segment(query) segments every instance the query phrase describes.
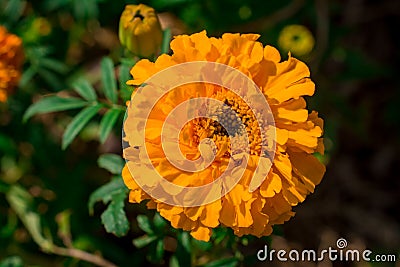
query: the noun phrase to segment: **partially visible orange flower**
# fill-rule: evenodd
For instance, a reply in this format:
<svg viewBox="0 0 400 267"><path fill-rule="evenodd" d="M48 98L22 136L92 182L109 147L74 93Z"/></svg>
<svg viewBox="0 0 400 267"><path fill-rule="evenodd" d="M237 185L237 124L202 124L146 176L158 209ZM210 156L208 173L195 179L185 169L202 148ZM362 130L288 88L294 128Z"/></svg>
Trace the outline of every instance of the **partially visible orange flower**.
<svg viewBox="0 0 400 267"><path fill-rule="evenodd" d="M0 26L0 102L5 102L7 99L7 97L18 83L19 79L21 75L21 67L24 59L22 47L22 40L17 36L13 34L8 33L4 27Z"/></svg>
<svg viewBox="0 0 400 267"><path fill-rule="evenodd" d="M266 178L255 191L249 190L249 184L259 158L265 156L260 153L260 133L256 125L256 119L241 98L224 88L213 84L187 84L167 93L156 105L147 120L145 146L154 167L165 179L182 186L197 186L209 183L217 179L226 169L231 154L228 134L222 126L207 118L197 118L187 123L181 131L179 141L182 152L187 158L196 159L199 153L198 147L202 139L211 138L214 142L217 150L216 157L210 166L198 173L184 172L171 165L164 155L160 134L163 123L171 110L182 102L194 97L206 97L220 100L230 107L244 124L249 137L250 156L242 178L229 193L214 202L196 207L188 207L172 206L153 198L140 188L128 168L135 168L135 162L128 162L122 172L123 179L130 190L129 201L137 203L148 199L147 208L155 209L176 228L180 228L190 232L193 237L200 240L208 241L214 228L220 225L232 228L237 236L251 234L259 237L270 235L274 224L282 224L294 215L292 207L303 201L321 180L326 168L312 154L316 152L323 153L324 149L322 139L323 121L315 111L308 112L303 96L310 96L314 94L315 84L311 81L309 69L304 63L290 56L287 61L282 62L278 51L270 46L264 46L258 41L259 35L253 34L225 34L220 38L208 38L205 31L189 36L183 35L176 37L171 43L172 55L161 55L154 63L147 60L141 60L132 68L131 73L135 78L127 83L137 86L143 83L154 74L171 66L192 61L207 61L225 64L241 71L255 82L266 98L274 117L276 134L276 150L272 166ZM140 109L140 106L128 107L124 128L126 134L125 141L133 146L124 150L125 158L131 153L137 153L134 147L134 127L131 123L130 116L134 109ZM224 114L219 118L226 121L234 130L236 122L228 111L222 111L215 115Z"/></svg>

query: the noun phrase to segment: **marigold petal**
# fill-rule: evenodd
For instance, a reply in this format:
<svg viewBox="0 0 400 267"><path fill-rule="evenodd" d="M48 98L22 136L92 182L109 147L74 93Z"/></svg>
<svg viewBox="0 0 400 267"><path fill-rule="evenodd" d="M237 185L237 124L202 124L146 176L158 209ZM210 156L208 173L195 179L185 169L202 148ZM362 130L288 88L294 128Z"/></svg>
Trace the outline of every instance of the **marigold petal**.
<svg viewBox="0 0 400 267"><path fill-rule="evenodd" d="M199 226L190 232L191 236L198 240L199 240L203 241L208 242L211 236L211 231L210 229L206 227Z"/></svg>
<svg viewBox="0 0 400 267"><path fill-rule="evenodd" d="M282 188L282 183L280 178L279 175L278 175L272 171L270 171L267 178L263 183L260 188L260 194L265 197L273 197L275 194L280 192Z"/></svg>
<svg viewBox="0 0 400 267"><path fill-rule="evenodd" d="M306 178L310 180L311 180L314 185L318 185L320 183L323 176L325 172L325 166L320 162L314 156L304 153L290 153L290 158L293 165L296 170L298 170L301 175Z"/></svg>
<svg viewBox="0 0 400 267"><path fill-rule="evenodd" d="M279 51L275 48L271 46L267 45L264 49L264 59L270 61L276 62L276 63L280 62L281 58Z"/></svg>
<svg viewBox="0 0 400 267"><path fill-rule="evenodd" d="M200 218L200 222L204 225L208 227L214 228L218 226L220 224L219 220L220 216L220 212L222 208L222 204L220 200L218 200L214 202L206 205Z"/></svg>

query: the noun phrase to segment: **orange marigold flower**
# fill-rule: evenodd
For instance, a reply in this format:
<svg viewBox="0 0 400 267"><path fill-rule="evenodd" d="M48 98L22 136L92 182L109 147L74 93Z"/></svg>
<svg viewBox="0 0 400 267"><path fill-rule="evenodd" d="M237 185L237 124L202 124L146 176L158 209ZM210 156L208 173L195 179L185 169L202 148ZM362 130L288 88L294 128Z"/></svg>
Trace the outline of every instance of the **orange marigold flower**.
<svg viewBox="0 0 400 267"><path fill-rule="evenodd" d="M22 40L18 36L8 33L4 27L0 26L0 102L4 102L7 100L7 96L11 93L13 89L17 84L19 80L21 74L20 69L22 65L24 58L22 48Z"/></svg>
<svg viewBox="0 0 400 267"><path fill-rule="evenodd" d="M147 119L145 145L154 167L164 178L182 186L197 186L213 182L227 167L227 162L233 153L229 148L229 138L225 129L208 118L197 118L186 123L179 135L179 141L183 154L194 159L198 156L202 139L209 138L213 140L217 149L216 157L210 166L198 173L182 172L169 163L164 154L161 143L160 130L169 112L181 102L200 95L219 100L227 104L236 115L244 124L249 137L249 158L241 180L225 195L219 199L210 203L194 207L173 206L154 198L145 192L137 183L129 170L136 167L135 162L128 161L123 170L122 175L126 185L130 190L129 201L137 203L148 199L147 208L155 209L176 228L181 228L190 232L193 237L200 240L208 241L214 228L220 225L232 228L237 236L251 234L259 237L272 234L272 225L283 223L294 215L292 207L305 200L306 195L314 191L315 186L320 183L326 168L312 154L316 152L323 153L324 149L322 139L323 121L315 111L309 113L303 96L310 96L314 94L315 86L311 80L308 67L302 62L290 56L287 61L282 62L278 51L270 46L264 46L258 41L259 35L253 34L225 34L220 38L209 38L204 31L196 34L178 36L171 43L172 55L160 55L154 64L148 60L141 60L130 70L134 78L127 83L138 87L154 74L171 66L186 62L199 61L219 62L239 70L250 78L261 90L269 105L275 121L276 143L275 154L270 171L257 189L249 190L250 181L260 157L260 131L256 126L255 115L249 109L241 98L223 87L214 85L185 84L180 90L171 91L161 98ZM124 127L126 142L133 143L135 127L131 124L130 115L134 109L140 109L140 106L129 106ZM219 110L226 116L222 117L233 129L236 122L230 111ZM138 153L132 148L125 148L124 157L128 159L131 153Z"/></svg>

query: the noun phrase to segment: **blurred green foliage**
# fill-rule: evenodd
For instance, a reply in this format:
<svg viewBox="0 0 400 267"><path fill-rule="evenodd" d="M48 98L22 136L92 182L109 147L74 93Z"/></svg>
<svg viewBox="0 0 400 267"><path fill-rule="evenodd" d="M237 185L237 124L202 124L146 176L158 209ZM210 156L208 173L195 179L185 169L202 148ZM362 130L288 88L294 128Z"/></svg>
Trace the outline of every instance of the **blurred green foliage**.
<svg viewBox="0 0 400 267"><path fill-rule="evenodd" d="M156 212L147 210L145 205L125 205L128 193L120 175L122 167L121 132L125 103L133 90L124 83L130 78L129 70L136 61L124 56L117 40L118 20L125 4L139 2L118 0L111 1L103 0L0 0L0 24L23 39L26 59L19 87L6 104L0 104L0 266L92 266L97 259L97 265L112 266L112 262L118 266L253 266L256 262L256 252L265 244L270 244L270 238L236 237L230 229L216 228L209 243L195 240L187 233L173 228ZM335 156L341 141L339 135L344 127L354 137L361 139L374 138L367 133L372 120L369 116L372 103L354 101L346 91L338 91L335 84L346 85L380 77L390 78L396 70L390 65L384 65L373 58L361 47L353 46L349 37L356 30L356 26L335 24L341 14L343 4L339 1L315 1L203 0L151 0L142 2L152 6L158 11L175 15L175 24L184 25L180 31L190 33L206 29L210 35L219 35L224 32L255 32L261 34L261 41L276 46L279 33L284 26L291 24L305 25L315 34L316 46L312 54L302 57L310 66L318 87L316 95L308 104L320 111L325 120L325 133L327 153L320 159L327 163ZM382 110L383 125L394 129L395 134L399 132L398 116L400 112L395 95L390 91L381 95L387 100ZM172 27L164 32L163 52L168 52L169 39L175 33ZM282 228L278 226L274 235L283 235ZM399 86L398 82L389 86Z"/></svg>

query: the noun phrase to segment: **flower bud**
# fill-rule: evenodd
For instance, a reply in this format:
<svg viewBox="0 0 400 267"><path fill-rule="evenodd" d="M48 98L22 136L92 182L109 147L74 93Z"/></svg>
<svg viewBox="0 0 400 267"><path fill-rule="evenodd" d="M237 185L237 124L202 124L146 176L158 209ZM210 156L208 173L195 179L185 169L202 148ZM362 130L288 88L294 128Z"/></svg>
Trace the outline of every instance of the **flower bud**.
<svg viewBox="0 0 400 267"><path fill-rule="evenodd" d="M296 56L304 56L309 54L312 50L314 46L315 41L313 36L311 32L304 26L300 25L289 25L284 28L281 32L278 39L278 44L282 50L286 51L286 52L290 51L292 53Z"/></svg>
<svg viewBox="0 0 400 267"><path fill-rule="evenodd" d="M162 42L162 30L156 13L154 9L143 4L137 5L127 5L120 18L119 31L119 37L121 44L128 48L135 55L142 57L149 57L156 54L159 50Z"/></svg>

